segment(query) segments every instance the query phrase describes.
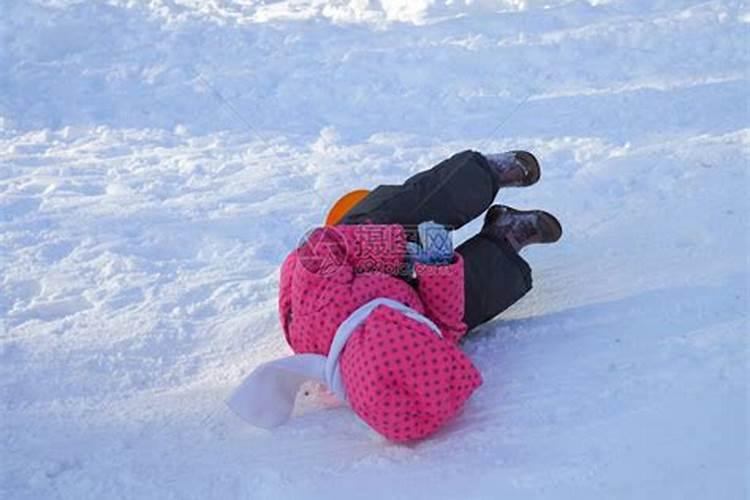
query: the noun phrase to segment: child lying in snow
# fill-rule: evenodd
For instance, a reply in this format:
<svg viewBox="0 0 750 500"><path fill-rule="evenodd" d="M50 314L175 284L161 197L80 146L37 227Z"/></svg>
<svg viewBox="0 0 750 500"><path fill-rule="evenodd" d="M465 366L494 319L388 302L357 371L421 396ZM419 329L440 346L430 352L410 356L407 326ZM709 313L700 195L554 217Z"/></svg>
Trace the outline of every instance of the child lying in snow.
<svg viewBox="0 0 750 500"><path fill-rule="evenodd" d="M519 151L487 156L466 150L398 185L380 185L357 204L335 226L316 229L285 259L280 272L279 313L286 340L297 355L260 365L231 397L229 407L253 424L270 428L289 419L299 388L310 379L322 382L342 401L347 401L359 417L389 440L404 442L427 437L456 415L473 391L482 383L482 377L457 344L467 331L503 312L531 289L531 268L517 253L528 244L556 242L563 232L555 216L540 210L523 211L500 205L491 205L500 187L533 185L540 177L539 163L531 153ZM489 208L481 231L453 251L449 231L463 226Z"/></svg>

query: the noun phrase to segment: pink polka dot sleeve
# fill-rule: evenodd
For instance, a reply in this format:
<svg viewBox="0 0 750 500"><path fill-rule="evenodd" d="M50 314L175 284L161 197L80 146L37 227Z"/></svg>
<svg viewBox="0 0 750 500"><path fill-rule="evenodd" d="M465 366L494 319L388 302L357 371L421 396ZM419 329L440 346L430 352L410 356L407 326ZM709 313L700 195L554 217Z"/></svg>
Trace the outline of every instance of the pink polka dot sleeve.
<svg viewBox="0 0 750 500"><path fill-rule="evenodd" d="M454 253L454 263L440 266L416 263L415 270L418 280L418 292L424 305L427 316L439 326L445 338L458 342L466 332L468 326L463 322L464 308L464 271L463 260L460 254Z"/></svg>

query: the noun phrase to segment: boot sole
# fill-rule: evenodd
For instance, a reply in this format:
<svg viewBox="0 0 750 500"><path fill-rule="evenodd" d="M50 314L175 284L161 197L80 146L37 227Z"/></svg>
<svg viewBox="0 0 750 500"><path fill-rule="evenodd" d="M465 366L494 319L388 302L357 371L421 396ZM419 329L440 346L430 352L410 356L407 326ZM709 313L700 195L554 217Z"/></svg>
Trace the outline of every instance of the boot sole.
<svg viewBox="0 0 750 500"><path fill-rule="evenodd" d="M540 218L540 226L547 226L542 228L543 234L543 243L554 243L561 239L563 232L561 224L557 218L548 212L539 210L536 211Z"/></svg>
<svg viewBox="0 0 750 500"><path fill-rule="evenodd" d="M530 175L520 186L523 187L531 186L539 181L541 176L541 170L539 162L533 154L527 151L522 151L511 151L528 170Z"/></svg>

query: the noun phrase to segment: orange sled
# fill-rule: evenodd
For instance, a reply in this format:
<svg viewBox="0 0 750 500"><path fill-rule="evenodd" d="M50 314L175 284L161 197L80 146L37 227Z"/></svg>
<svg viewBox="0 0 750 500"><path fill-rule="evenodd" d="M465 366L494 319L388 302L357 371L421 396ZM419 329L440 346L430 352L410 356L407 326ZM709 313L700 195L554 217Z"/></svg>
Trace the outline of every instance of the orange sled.
<svg viewBox="0 0 750 500"><path fill-rule="evenodd" d="M328 212L325 223L326 226L331 226L335 225L342 220L347 213L356 205L369 194L370 191L365 189L359 189L350 192L339 198Z"/></svg>

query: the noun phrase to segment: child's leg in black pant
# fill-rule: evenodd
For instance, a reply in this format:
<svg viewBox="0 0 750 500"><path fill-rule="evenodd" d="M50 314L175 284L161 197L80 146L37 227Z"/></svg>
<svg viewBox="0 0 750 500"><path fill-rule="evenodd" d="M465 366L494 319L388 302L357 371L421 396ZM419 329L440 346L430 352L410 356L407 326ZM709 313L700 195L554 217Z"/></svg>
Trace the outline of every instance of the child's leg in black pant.
<svg viewBox="0 0 750 500"><path fill-rule="evenodd" d="M481 153L470 151L464 151L453 156L430 169L419 173L406 180L402 185L381 185L376 188L344 217L340 224L359 224L367 222L379 224L400 224L412 228L422 222L431 220L455 230L477 217L491 206L499 188L499 184L488 163Z"/></svg>
<svg viewBox="0 0 750 500"><path fill-rule="evenodd" d="M532 285L531 269L522 257L516 253L508 241L480 233L461 244L456 250L464 259L464 292L465 304L464 321L470 329L493 318L516 302L530 290Z"/></svg>

